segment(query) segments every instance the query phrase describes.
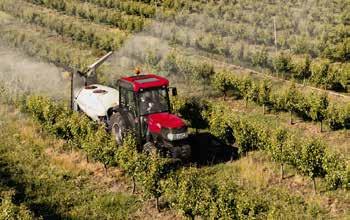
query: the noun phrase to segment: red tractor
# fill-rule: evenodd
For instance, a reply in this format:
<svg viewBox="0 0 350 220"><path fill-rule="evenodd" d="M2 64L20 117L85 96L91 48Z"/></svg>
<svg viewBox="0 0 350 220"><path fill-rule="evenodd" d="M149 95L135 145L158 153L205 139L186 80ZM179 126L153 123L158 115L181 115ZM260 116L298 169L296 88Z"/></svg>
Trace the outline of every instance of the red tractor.
<svg viewBox="0 0 350 220"><path fill-rule="evenodd" d="M97 84L87 85L75 92L74 96L73 105L74 109L81 111L88 115L92 119L106 124L106 126L116 140L118 144L122 143L124 138L128 132L134 132L140 147L139 151L152 152L156 151L165 156L185 160L191 158L191 148L188 142L188 134L187 127L183 120L177 116L171 113L171 107L169 97L169 90L171 90L173 96L177 96L177 89L169 87L169 81L165 78L157 75L149 74L139 74L139 71L136 75L122 78L117 81L117 89Z"/></svg>

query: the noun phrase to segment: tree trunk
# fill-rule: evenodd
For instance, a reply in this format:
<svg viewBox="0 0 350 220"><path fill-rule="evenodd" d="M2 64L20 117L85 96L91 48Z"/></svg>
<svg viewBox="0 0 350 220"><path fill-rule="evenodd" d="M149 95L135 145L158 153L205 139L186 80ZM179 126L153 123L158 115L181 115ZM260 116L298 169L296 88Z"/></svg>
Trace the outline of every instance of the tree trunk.
<svg viewBox="0 0 350 220"><path fill-rule="evenodd" d="M293 125L293 113L294 112L290 111L290 125Z"/></svg>
<svg viewBox="0 0 350 220"><path fill-rule="evenodd" d="M86 158L86 162L89 163L89 157L87 153Z"/></svg>
<svg viewBox="0 0 350 220"><path fill-rule="evenodd" d="M284 178L284 163L281 163L280 171L281 175L281 182Z"/></svg>
<svg viewBox="0 0 350 220"><path fill-rule="evenodd" d="M316 179L314 178L312 178L313 182L313 186L314 194L316 194Z"/></svg>
<svg viewBox="0 0 350 220"><path fill-rule="evenodd" d="M265 104L262 105L263 111L263 115L265 115Z"/></svg>
<svg viewBox="0 0 350 220"><path fill-rule="evenodd" d="M107 174L108 169L107 164L104 164L104 168L105 174L106 177L108 173Z"/></svg>
<svg viewBox="0 0 350 220"><path fill-rule="evenodd" d="M248 106L248 100L246 98L245 103L245 108L249 107Z"/></svg>
<svg viewBox="0 0 350 220"><path fill-rule="evenodd" d="M132 178L133 187L132 185L132 194L134 194L136 190L136 181L134 175Z"/></svg>
<svg viewBox="0 0 350 220"><path fill-rule="evenodd" d="M158 212L160 212L159 203L159 197L156 197L156 208Z"/></svg>
<svg viewBox="0 0 350 220"><path fill-rule="evenodd" d="M320 130L322 134L323 131L323 120L321 120L320 123Z"/></svg>

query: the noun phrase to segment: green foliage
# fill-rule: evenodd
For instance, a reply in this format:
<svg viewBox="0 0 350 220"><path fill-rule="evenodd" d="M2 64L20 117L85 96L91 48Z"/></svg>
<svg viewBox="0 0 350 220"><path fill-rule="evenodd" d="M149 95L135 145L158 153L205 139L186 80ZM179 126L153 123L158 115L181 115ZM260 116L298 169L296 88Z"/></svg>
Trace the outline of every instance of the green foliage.
<svg viewBox="0 0 350 220"><path fill-rule="evenodd" d="M227 76L231 74L228 72L219 72L215 74L212 79L212 85L218 90L226 96L227 91L230 89L230 78Z"/></svg>
<svg viewBox="0 0 350 220"><path fill-rule="evenodd" d="M27 207L26 207L22 204L19 205L21 206L16 205L12 202L12 198L14 195L14 191L1 191L0 198L0 219L13 220L30 220L34 219L34 215L29 211Z"/></svg>
<svg viewBox="0 0 350 220"><path fill-rule="evenodd" d="M136 180L141 181L142 177L144 174L149 162L146 155L145 154L141 154L137 152L137 143L135 137L130 134L125 137L123 144L118 150L116 156L116 160L120 168L123 169L127 176L131 177L133 182L133 193L135 190L136 184Z"/></svg>
<svg viewBox="0 0 350 220"><path fill-rule="evenodd" d="M188 99L180 98L175 98L172 100L172 104L174 112L181 115L183 119L187 120L192 128L199 129L204 129L208 127L208 122L204 116L203 117L203 112L207 110L208 110L209 107L207 103L198 99L193 97L194 98L186 98Z"/></svg>
<svg viewBox="0 0 350 220"><path fill-rule="evenodd" d="M341 104L331 103L328 109L327 115L327 119L326 119L331 129L336 130L346 128L350 128L350 104L348 104L345 106L339 105Z"/></svg>
<svg viewBox="0 0 350 220"><path fill-rule="evenodd" d="M256 101L259 102L257 103L265 107L266 106L270 105L271 103L270 99L272 86L270 81L265 80L261 82L260 83L258 89L258 93L254 96L258 96L257 97Z"/></svg>
<svg viewBox="0 0 350 220"><path fill-rule="evenodd" d="M107 173L107 168L116 164L115 157L115 156L117 152L117 145L114 139L107 132L104 126L100 126L97 130L96 132L91 132L87 135L86 139L83 143L83 148L89 156L91 158L102 163L104 163L103 164Z"/></svg>
<svg viewBox="0 0 350 220"><path fill-rule="evenodd" d="M310 69L312 74L311 77L311 81L317 85L318 86L326 86L327 84L327 77L330 64L329 60L319 60L311 63L311 65Z"/></svg>
<svg viewBox="0 0 350 220"><path fill-rule="evenodd" d="M246 77L248 78L243 78L238 85L239 92L245 101L247 106L248 101L252 100L254 97L255 87L253 86L253 82L250 78ZM252 92L249 90L253 90Z"/></svg>
<svg viewBox="0 0 350 220"><path fill-rule="evenodd" d="M62 66L83 70L94 61L96 60L96 51L82 48L81 46L68 41L60 41L60 39L54 38L55 34L44 29L28 25L24 25L11 17L11 26L7 25L2 27L0 30L0 39L6 42L8 45L20 48L25 51L28 55L37 57Z"/></svg>
<svg viewBox="0 0 350 220"><path fill-rule="evenodd" d="M171 159L163 158L162 158L156 154L154 154L143 158L147 163L147 168L143 170L142 174L140 176L143 189L144 195L149 198L155 198L156 200L156 206L159 211L159 199L162 195L164 191L164 188L163 188L161 183L167 176L172 169L172 163Z"/></svg>
<svg viewBox="0 0 350 220"><path fill-rule="evenodd" d="M346 174L346 162L343 156L337 153L327 152L323 158L323 169L324 169L326 173L325 178L327 185L328 189L333 190L334 190L343 186L342 185L347 183Z"/></svg>
<svg viewBox="0 0 350 220"><path fill-rule="evenodd" d="M265 68L265 67L269 67L270 65L269 57L268 52L266 47L265 47L253 54L252 59L252 64L255 66L259 66Z"/></svg>
<svg viewBox="0 0 350 220"><path fill-rule="evenodd" d="M331 103L325 95L311 94L311 95L302 93L300 89L294 84L287 87L282 87L272 86L272 82L269 80L255 82L243 77L236 77L233 73L226 71L219 72L216 72L212 78L212 86L219 91L223 93L225 98L229 94L233 93L238 98L243 98L247 101L253 101L265 108L267 106L276 111L287 111L296 114L304 119L319 122L327 121L331 128L335 130L350 126L350 121L349 116L350 108L345 105L342 106ZM345 125L348 120L349 125ZM281 89L284 92L280 92Z"/></svg>
<svg viewBox="0 0 350 220"><path fill-rule="evenodd" d="M241 120L233 126L236 142L238 149L239 154L245 154L250 151L261 149L263 149L266 145L268 140L265 132L263 127L256 123L247 121L248 120Z"/></svg>
<svg viewBox="0 0 350 220"><path fill-rule="evenodd" d="M51 30L55 31L59 34L71 38L76 41L80 41L85 43L89 46L108 51L117 49L122 45L127 36L126 32L116 29L111 29L105 28L68 16L61 16L61 14L52 10L44 9L41 7L29 4L21 1L16 3L8 0L3 0L0 4L1 9L11 14L24 20L24 21L48 28Z"/></svg>
<svg viewBox="0 0 350 220"><path fill-rule="evenodd" d="M324 119L325 119L327 115L327 111L329 103L328 95L326 94L322 94L322 96L316 96L312 94L310 97L310 103L311 107L310 111L310 115L313 121L321 122L321 132L322 130L322 123Z"/></svg>
<svg viewBox="0 0 350 220"><path fill-rule="evenodd" d="M288 162L288 155L285 148L289 147L287 142L290 140L290 134L286 129L280 128L278 129L276 129L274 135L273 133L273 137L271 147L269 150L269 152L271 155L273 160L277 162L282 163Z"/></svg>
<svg viewBox="0 0 350 220"><path fill-rule="evenodd" d="M238 196L237 201L237 208L238 218L241 219L247 219L257 217L262 217L261 215L268 211L268 203L266 199L261 195L254 195L254 193L250 193L246 191L242 191Z"/></svg>
<svg viewBox="0 0 350 220"><path fill-rule="evenodd" d="M188 217L193 218L196 216L208 216L208 210L210 206L212 198L211 195L211 188L208 182L202 174L195 168L190 168L184 169L178 174L178 182L174 183L176 184L175 196L176 200L172 202L171 206L178 210L184 215Z"/></svg>
<svg viewBox="0 0 350 220"><path fill-rule="evenodd" d="M298 91L295 84L293 84L286 90L284 95L286 108L292 112L296 112L299 110L300 104L301 102L302 104L302 99L303 97L299 90Z"/></svg>
<svg viewBox="0 0 350 220"><path fill-rule="evenodd" d="M281 53L276 57L274 58L273 63L275 68L278 73L288 74L290 73L292 69L291 58L289 54Z"/></svg>
<svg viewBox="0 0 350 220"><path fill-rule="evenodd" d="M141 2L130 1L126 1L96 0L82 0L82 1L91 3L96 4L102 7L110 8L114 8L125 12L130 15L136 15L146 17L154 17L156 13L156 7L153 5L146 4Z"/></svg>
<svg viewBox="0 0 350 220"><path fill-rule="evenodd" d="M80 114L76 112L75 112L70 115L70 117L64 117L59 123L59 125L62 129L62 133L61 137L67 140L74 146L78 148L82 148L89 136L93 135L94 133L97 129L97 124L90 119L85 115Z"/></svg>
<svg viewBox="0 0 350 220"><path fill-rule="evenodd" d="M237 203L236 205L237 195L238 191L236 185L232 180L228 179L227 181L225 178L222 182L218 181L214 190L212 190L213 198L212 196L213 199L210 205L209 213L209 218L212 219L236 219L237 217Z"/></svg>
<svg viewBox="0 0 350 220"><path fill-rule="evenodd" d="M16 188L16 196L3 200L4 196L0 195L0 216L13 210L18 213L23 213L23 216L13 219L26 219L24 214L26 209L21 207L8 209L7 203L12 200L16 204L23 203L32 210L35 210L36 217L41 216L45 219L55 219L59 218L78 219L127 219L134 212L138 209L138 202L136 197L123 193L110 191L110 186L99 182L94 175L83 170L77 170L75 166L71 166L64 161L63 164L54 162L51 157L47 154L46 149L52 147L46 138L43 138L39 135L30 135L20 132L22 123L20 119L12 117L11 124L7 124L5 128L1 133L0 144L0 159L1 163L0 170L1 176L6 175L6 178L1 179L0 190L2 183ZM2 214L3 208L7 210ZM20 208L23 211L17 212ZM0 117L3 119L3 113ZM11 219L6 216L5 219Z"/></svg>
<svg viewBox="0 0 350 220"><path fill-rule="evenodd" d="M142 31L145 21L142 17L133 16L129 15L126 15L121 12L102 8L89 3L82 4L77 0L25 0L35 4L43 5L49 8L55 9L69 15L78 16L85 19L99 23L103 23L107 24L112 25L121 29L132 31Z"/></svg>
<svg viewBox="0 0 350 220"><path fill-rule="evenodd" d="M310 139L305 142L302 146L298 163L298 168L300 172L308 176L313 179L314 183L314 190L316 190L315 179L317 177L322 177L325 175L325 171L323 165L323 160L325 153L325 146L323 143L318 140L314 139Z"/></svg>
<svg viewBox="0 0 350 220"><path fill-rule="evenodd" d="M292 70L292 74L293 78L301 80L308 79L311 75L310 67L311 63L311 59L309 56L305 56L305 58L299 59L293 59L292 63L293 67Z"/></svg>

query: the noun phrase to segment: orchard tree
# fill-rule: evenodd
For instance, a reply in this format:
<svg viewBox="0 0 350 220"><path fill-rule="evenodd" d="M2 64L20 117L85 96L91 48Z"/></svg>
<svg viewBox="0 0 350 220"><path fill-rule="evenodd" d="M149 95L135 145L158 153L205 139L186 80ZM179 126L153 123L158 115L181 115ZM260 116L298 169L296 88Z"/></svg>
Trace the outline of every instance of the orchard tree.
<svg viewBox="0 0 350 220"><path fill-rule="evenodd" d="M198 129L204 129L208 127L208 122L204 116L203 118L203 111L206 111L209 107L207 103L201 100L195 99L197 98L191 97L193 98L188 98L183 101L180 106L177 107L177 112L186 120L190 123L191 127L196 129L196 132L198 132Z"/></svg>
<svg viewBox="0 0 350 220"><path fill-rule="evenodd" d="M299 109L299 105L301 97L301 95L299 91L297 89L295 84L292 84L287 90L285 93L285 100L286 108L289 110L290 114L290 124L293 124L293 113L294 113Z"/></svg>
<svg viewBox="0 0 350 220"><path fill-rule="evenodd" d="M212 200L210 204L209 215L209 219L236 219L238 218L237 213L237 204L236 200L237 194L237 187L233 180L231 178L226 180L226 178L221 181L215 184L212 188Z"/></svg>
<svg viewBox="0 0 350 220"><path fill-rule="evenodd" d="M65 122L65 120L62 121L62 123L67 123L68 128L65 128L69 130L65 132L68 137L68 142L77 148L82 148L85 142L88 137L88 135L92 135L96 131L98 127L97 123L94 122L85 115L80 114L76 112L75 112L68 118L68 122Z"/></svg>
<svg viewBox="0 0 350 220"><path fill-rule="evenodd" d="M250 151L256 150L261 148L265 148L267 139L265 131L267 130L263 128L256 123L247 120L241 119L240 119L238 123L231 124L231 127L232 125L235 136L235 138L238 149L238 153L241 155L245 155Z"/></svg>
<svg viewBox="0 0 350 220"><path fill-rule="evenodd" d="M327 111L327 120L328 124L332 130L336 130L341 129L345 127L345 123L344 119L346 118L346 112L342 110L342 109L339 104L332 103L329 107Z"/></svg>
<svg viewBox="0 0 350 220"><path fill-rule="evenodd" d="M214 75L212 79L212 85L224 95L224 99L226 98L227 94L227 92L230 88L230 81L227 76L230 74L228 71L221 71L223 72L218 72L215 74Z"/></svg>
<svg viewBox="0 0 350 220"><path fill-rule="evenodd" d="M323 159L323 167L326 173L325 178L327 184L327 188L333 190L335 190L340 187L345 183L346 183L346 161L342 155L341 154L328 151L325 155Z"/></svg>
<svg viewBox="0 0 350 220"><path fill-rule="evenodd" d="M201 173L198 169L194 168L183 169L179 174L178 181L175 191L176 195L173 204L174 208L178 209L184 215L189 218L193 219L197 216L207 217L208 213L212 199L213 199L209 182Z"/></svg>
<svg viewBox="0 0 350 220"><path fill-rule="evenodd" d="M44 110L44 105L45 107L48 103L48 100L43 97L39 96L30 96L26 101L27 111L31 114L35 121L36 121L41 124L43 124L45 123Z"/></svg>
<svg viewBox="0 0 350 220"><path fill-rule="evenodd" d="M295 59L295 60L293 63L292 73L294 78L297 79L301 80L308 79L311 75L310 67L311 61L310 55L309 57L308 55L304 58L299 60Z"/></svg>
<svg viewBox="0 0 350 220"><path fill-rule="evenodd" d="M320 131L323 132L323 122L325 119L327 115L327 111L329 104L328 94L324 93L320 96L316 95L315 94L311 95L310 102L311 106L310 113L311 118L315 121L320 122Z"/></svg>
<svg viewBox="0 0 350 220"><path fill-rule="evenodd" d="M210 131L211 133L223 141L231 145L232 144L234 143L234 130L233 132L234 127L239 126L235 124L239 123L239 121L235 116L229 109L226 105L220 104L216 104L218 105L212 106L211 111L207 113L206 117L209 123Z"/></svg>
<svg viewBox="0 0 350 220"><path fill-rule="evenodd" d="M316 60L312 62L310 68L312 74L311 77L311 81L317 85L318 86L322 86L327 87L328 73L330 65L330 61L328 60Z"/></svg>
<svg viewBox="0 0 350 220"><path fill-rule="evenodd" d="M251 101L251 97L249 97L253 94L249 91L251 91L253 87L253 83L255 83L249 78L245 77L244 79L240 80L238 87L240 96L242 96L245 101L245 105L247 108L248 102L250 99Z"/></svg>
<svg viewBox="0 0 350 220"><path fill-rule="evenodd" d="M142 175L144 175L145 171L147 168L149 161L146 155L137 152L137 142L134 136L130 134L129 134L124 138L123 145L117 150L117 154L115 155L115 159L120 167L124 171L126 175L132 179L132 193L135 193L136 187L136 181L141 179Z"/></svg>
<svg viewBox="0 0 350 220"><path fill-rule="evenodd" d="M106 131L104 126L100 126L97 130L96 132L92 132L88 134L87 139L83 144L83 148L91 158L102 163L104 165L105 173L107 176L108 167L116 164L115 157L117 150L117 145L115 141Z"/></svg>
<svg viewBox="0 0 350 220"><path fill-rule="evenodd" d="M281 165L281 180L283 180L284 176L284 164L287 160L287 154L284 150L285 146L286 147L288 139L289 139L289 134L287 130L285 129L280 128L276 130L273 135L272 142L270 150L270 153L274 161L279 162Z"/></svg>
<svg viewBox="0 0 350 220"><path fill-rule="evenodd" d="M152 154L147 157L143 158L148 161L147 162L147 166L143 173L141 178L142 180L142 184L144 193L146 197L150 198L154 198L156 202L156 207L158 211L160 211L159 204L159 198L162 196L163 192L163 188L160 181L164 180L167 175L172 169L171 165L171 160L166 158L162 158L156 154Z"/></svg>
<svg viewBox="0 0 350 220"><path fill-rule="evenodd" d="M279 73L286 74L291 72L292 68L291 62L291 58L290 55L286 54L282 52L276 57L275 58L273 61L274 66L277 73Z"/></svg>
<svg viewBox="0 0 350 220"><path fill-rule="evenodd" d="M259 104L263 106L263 114L265 114L265 106L270 104L270 97L272 86L270 81L266 80L265 80L260 83L259 82L258 94L258 98L257 100Z"/></svg>
<svg viewBox="0 0 350 220"><path fill-rule="evenodd" d="M262 49L258 51L253 54L251 62L255 66L263 67L264 68L269 66L269 59L268 52L266 47L263 47Z"/></svg>
<svg viewBox="0 0 350 220"><path fill-rule="evenodd" d="M199 63L195 63L195 64L193 67L192 75L194 79L194 80L198 81L197 80L203 85L203 88L204 92L206 88L204 87L209 83L211 76L215 73L213 65L210 64L206 62L197 62Z"/></svg>
<svg viewBox="0 0 350 220"><path fill-rule="evenodd" d="M325 154L325 145L320 141L316 139L311 139L306 141L307 142L303 144L300 154L299 162L298 167L300 172L308 176L312 179L313 183L314 192L316 193L316 178L318 177L322 177L325 175L325 171L323 163Z"/></svg>

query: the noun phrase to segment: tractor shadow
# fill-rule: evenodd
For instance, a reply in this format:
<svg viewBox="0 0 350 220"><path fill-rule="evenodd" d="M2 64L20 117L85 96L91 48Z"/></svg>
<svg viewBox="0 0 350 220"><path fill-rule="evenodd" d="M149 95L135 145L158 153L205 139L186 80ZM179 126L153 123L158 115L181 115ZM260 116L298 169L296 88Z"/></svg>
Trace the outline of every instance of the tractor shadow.
<svg viewBox="0 0 350 220"><path fill-rule="evenodd" d="M192 160L191 162L200 166L214 165L219 163L223 163L229 161L235 160L239 157L237 148L226 144L211 134L207 132L203 133L193 134L189 137L190 144L192 148Z"/></svg>

